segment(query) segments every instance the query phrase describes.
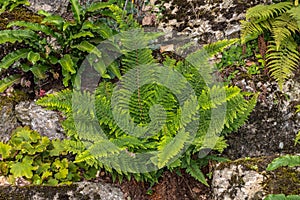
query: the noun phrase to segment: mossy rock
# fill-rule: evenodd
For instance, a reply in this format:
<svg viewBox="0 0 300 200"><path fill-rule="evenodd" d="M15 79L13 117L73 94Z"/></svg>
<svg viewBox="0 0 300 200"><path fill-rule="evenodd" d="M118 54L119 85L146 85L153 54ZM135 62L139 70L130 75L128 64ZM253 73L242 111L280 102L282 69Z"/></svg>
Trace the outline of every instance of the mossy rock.
<svg viewBox="0 0 300 200"><path fill-rule="evenodd" d="M123 194L120 189L113 186L109 184L101 183L83 182L79 182L81 183L76 183L71 185L55 186L24 186L20 187L14 186L0 186L0 200L13 200L36 199L43 200L62 199L60 200L67 199L74 199L86 200L90 199L115 200L124 200Z"/></svg>
<svg viewBox="0 0 300 200"><path fill-rule="evenodd" d="M251 158L244 158L233 161L226 162L218 164L214 170L212 185L213 195L215 199L224 199L228 198L233 199L243 199L247 197L249 199L262 199L269 194L286 194L284 195L300 194L300 177L299 168L295 167L294 168L284 167L279 168L273 171L266 171L268 164L278 156L273 156Z"/></svg>
<svg viewBox="0 0 300 200"><path fill-rule="evenodd" d="M42 21L44 17L34 13L26 8L24 7L18 7L14 9L15 10L3 12L0 16L0 30L6 29L6 27L10 22L18 20L21 21L33 22L37 22L38 23Z"/></svg>
<svg viewBox="0 0 300 200"><path fill-rule="evenodd" d="M16 116L14 112L14 108L16 104L17 103L24 100L27 100L29 97L25 94L21 92L15 92L10 96L0 96L0 115L1 115L0 128L1 132L0 133L0 141L6 142L10 139L10 134L16 127L20 125L17 120Z"/></svg>

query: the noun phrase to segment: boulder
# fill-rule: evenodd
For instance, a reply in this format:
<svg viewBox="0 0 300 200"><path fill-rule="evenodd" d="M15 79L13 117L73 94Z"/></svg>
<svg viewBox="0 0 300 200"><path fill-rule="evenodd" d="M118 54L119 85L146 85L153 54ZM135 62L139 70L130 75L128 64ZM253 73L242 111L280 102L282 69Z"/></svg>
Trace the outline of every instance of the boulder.
<svg viewBox="0 0 300 200"><path fill-rule="evenodd" d="M30 4L30 5L28 8L34 12L38 12L39 10L43 10L51 13L56 14L62 15L66 13L68 8L69 0L29 0Z"/></svg>
<svg viewBox="0 0 300 200"><path fill-rule="evenodd" d="M34 101L22 101L15 106L15 113L16 117L21 124L22 125L31 127L31 129L36 131L40 133L41 135L49 137L50 140L55 139L61 139L65 138L63 129L62 128L60 124L60 117L57 112L45 109L40 106L36 105Z"/></svg>
<svg viewBox="0 0 300 200"><path fill-rule="evenodd" d="M49 200L58 199L81 200L85 199L94 200L124 200L123 194L120 189L110 184L106 183L80 182L79 183L75 183L71 185L57 186L25 186L21 187L11 186L0 186L0 200L19 200L28 199Z"/></svg>
<svg viewBox="0 0 300 200"><path fill-rule="evenodd" d="M251 158L244 158L223 163L218 163L213 172L213 178L211 187L212 189L212 199L217 200L242 200L246 199L251 200L255 200L264 199L269 194L283 194L288 195L295 194L299 194L300 191L299 186L300 181L299 178L299 167L281 167L273 171L265 171L269 163L279 155L276 156L270 156Z"/></svg>
<svg viewBox="0 0 300 200"><path fill-rule="evenodd" d="M3 142L7 142L10 138L10 134L16 127L20 125L18 122L16 117L14 113L14 101L10 98L5 96L1 96L0 99L0 113L1 117L0 124L0 141Z"/></svg>

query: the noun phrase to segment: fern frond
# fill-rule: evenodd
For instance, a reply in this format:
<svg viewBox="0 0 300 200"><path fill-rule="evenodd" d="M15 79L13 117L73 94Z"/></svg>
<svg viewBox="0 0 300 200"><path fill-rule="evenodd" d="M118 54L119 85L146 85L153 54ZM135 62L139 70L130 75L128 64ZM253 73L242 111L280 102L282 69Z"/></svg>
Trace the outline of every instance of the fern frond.
<svg viewBox="0 0 300 200"><path fill-rule="evenodd" d="M71 6L73 13L74 17L78 24L82 23L81 22L82 9L80 5L78 0L70 0L71 4Z"/></svg>
<svg viewBox="0 0 300 200"><path fill-rule="evenodd" d="M264 31L270 31L272 26L271 25L271 21L274 19L269 19L271 20L263 21L262 21L258 23L251 21L247 21L241 20L241 44L243 44L247 43L247 42L257 38L260 35L264 33Z"/></svg>
<svg viewBox="0 0 300 200"><path fill-rule="evenodd" d="M219 53L221 52L228 47L238 42L240 40L236 38L234 39L228 39L230 40L226 39L222 40L209 44L203 46L205 47L203 47L207 52L210 57L214 56Z"/></svg>
<svg viewBox="0 0 300 200"><path fill-rule="evenodd" d="M88 12L95 12L101 10L105 8L109 8L110 4L111 5L113 4L110 2L95 2L97 3L93 3L85 10Z"/></svg>
<svg viewBox="0 0 300 200"><path fill-rule="evenodd" d="M62 111L63 112L66 114L70 113L72 110L72 91L68 89L66 89L57 93L49 94L46 96L37 100L36 102L38 105L48 107L49 109Z"/></svg>
<svg viewBox="0 0 300 200"><path fill-rule="evenodd" d="M8 42L13 43L17 42L15 41L21 42L25 40L31 40L36 41L39 36L34 32L30 30L2 30L4 31L0 31L0 44L3 44Z"/></svg>
<svg viewBox="0 0 300 200"><path fill-rule="evenodd" d="M209 55L204 48L202 49L201 49L188 55L186 59L187 64L188 65L184 67L188 67L196 69L195 73L195 78L198 78L205 82L205 85L209 85L213 82L212 75L211 75L214 69L214 66L209 63L208 60L210 57ZM203 84L200 85L203 87Z"/></svg>
<svg viewBox="0 0 300 200"><path fill-rule="evenodd" d="M239 109L236 113L236 117L230 122L228 122L228 126L226 126L222 132L222 133L226 134L237 131L246 121L250 115L250 114L256 105L257 99L257 98L259 94L258 93L254 95L253 96L250 100L246 101L244 99L245 103L243 105L243 109ZM232 109L231 106L235 106L234 105L230 103L229 104L227 107L227 109Z"/></svg>
<svg viewBox="0 0 300 200"><path fill-rule="evenodd" d="M8 28L13 26L17 26L24 27L28 30L36 31L40 31L48 35L50 35L54 36L54 33L52 29L47 26L36 23L29 22L23 21L13 21L15 22L10 22L7 26Z"/></svg>
<svg viewBox="0 0 300 200"><path fill-rule="evenodd" d="M167 164L169 164L175 161L174 159L178 159L176 157L176 155L180 155L180 152L183 151L186 146L184 145L188 145L190 138L191 137L189 133L184 131L185 130L180 130L173 139L173 137L163 137L165 138L162 142L160 146L158 148L159 151L157 157L158 155L158 159L157 164L158 168L164 167Z"/></svg>
<svg viewBox="0 0 300 200"><path fill-rule="evenodd" d="M270 73L273 78L278 82L280 88L282 88L284 81L292 75L294 70L298 67L299 64L300 54L297 50L297 43L293 40L294 39L290 37L283 41L282 41L281 45L277 51L277 45L273 42L268 46L267 57L266 56L267 62L267 66L270 70Z"/></svg>
<svg viewBox="0 0 300 200"><path fill-rule="evenodd" d="M298 7L294 7L287 12L288 13L297 21L298 27L299 29L300 27L300 6L296 6Z"/></svg>
<svg viewBox="0 0 300 200"><path fill-rule="evenodd" d="M197 180L201 182L203 184L207 186L209 186L209 185L206 180L205 177L200 168L194 160L191 160L191 161L190 165L187 166L186 171L188 173Z"/></svg>
<svg viewBox="0 0 300 200"><path fill-rule="evenodd" d="M298 155L285 155L280 157L279 157L275 159L269 164L268 165L266 170L269 171L275 170L276 169L280 167L288 166L291 167L300 166L300 156Z"/></svg>
<svg viewBox="0 0 300 200"><path fill-rule="evenodd" d="M87 41L82 41L81 43L76 45L72 45L71 48L76 48L80 50L81 51L89 53L92 53L96 55L100 58L101 58L101 53L98 48L89 42Z"/></svg>
<svg viewBox="0 0 300 200"><path fill-rule="evenodd" d="M21 76L19 75L13 75L9 76L1 80L0 81L0 93L4 92L6 89L19 81Z"/></svg>
<svg viewBox="0 0 300 200"><path fill-rule="evenodd" d="M278 3L269 5L258 5L254 7L248 9L246 13L246 20L249 20L253 22L257 23L261 21L269 20L270 18L274 18L285 12L290 9L293 5L291 2L282 2Z"/></svg>
<svg viewBox="0 0 300 200"><path fill-rule="evenodd" d="M0 66L0 70L2 69L6 69L16 62L17 61L21 59L27 58L28 54L31 50L29 49L21 49L10 53L4 57L1 61Z"/></svg>
<svg viewBox="0 0 300 200"><path fill-rule="evenodd" d="M272 31L276 46L278 51L280 46L282 42L290 37L298 31L300 30L298 26L297 21L292 18L289 14L285 13L280 16L276 18L275 19L272 24Z"/></svg>
<svg viewBox="0 0 300 200"><path fill-rule="evenodd" d="M133 15L128 15L126 12L116 5L110 5L110 7L109 8L112 13L111 17L116 21L119 26L120 30L122 30L126 31L130 28L137 28L141 27L136 20L135 21Z"/></svg>

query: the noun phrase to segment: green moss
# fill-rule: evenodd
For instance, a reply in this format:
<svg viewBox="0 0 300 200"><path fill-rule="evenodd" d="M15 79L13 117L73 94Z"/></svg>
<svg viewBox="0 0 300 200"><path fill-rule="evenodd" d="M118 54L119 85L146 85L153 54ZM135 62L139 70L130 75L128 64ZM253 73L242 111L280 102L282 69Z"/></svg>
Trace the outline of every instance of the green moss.
<svg viewBox="0 0 300 200"><path fill-rule="evenodd" d="M4 105L11 104L15 105L16 103L27 100L30 98L27 94L21 91L19 91L17 90L13 92L11 96L0 96L0 107L1 109Z"/></svg>
<svg viewBox="0 0 300 200"><path fill-rule="evenodd" d="M12 11L7 11L1 14L0 17L0 30L5 29L6 29L7 24L13 21L19 20L31 22L41 22L43 18L43 16L38 15L32 12L25 8L16 8Z"/></svg>
<svg viewBox="0 0 300 200"><path fill-rule="evenodd" d="M267 174L269 175L267 180L265 183L265 190L269 192L267 193L274 194L286 194L284 195L299 194L300 192L300 175L299 171L298 171L293 168L285 167L283 167L271 172Z"/></svg>

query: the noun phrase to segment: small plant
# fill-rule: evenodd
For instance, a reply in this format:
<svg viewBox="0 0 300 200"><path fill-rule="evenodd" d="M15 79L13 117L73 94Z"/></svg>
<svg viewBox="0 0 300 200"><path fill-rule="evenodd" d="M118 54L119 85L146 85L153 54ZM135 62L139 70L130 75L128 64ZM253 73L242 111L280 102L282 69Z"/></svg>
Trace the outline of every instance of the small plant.
<svg viewBox="0 0 300 200"><path fill-rule="evenodd" d="M299 67L300 54L298 49L299 43L298 36L300 32L300 8L297 0L293 3L289 2L284 2L268 5L258 5L247 10L246 16L246 20L242 21L241 40L242 44L246 43L262 36L271 34L271 39L268 41L266 58L267 67L271 75L278 83L281 89L285 80L293 74L293 71Z"/></svg>
<svg viewBox="0 0 300 200"><path fill-rule="evenodd" d="M270 194L272 195L268 195L264 200L300 200L300 196L298 195L290 195L286 196L283 194Z"/></svg>
<svg viewBox="0 0 300 200"><path fill-rule="evenodd" d="M11 138L7 144L0 142L0 157L1 161L0 166L0 174L7 177L9 181L13 184L17 178L23 177L32 184L37 185L46 185L69 184L73 182L81 180L83 177L87 179L95 177L96 172L96 168L85 165L78 165L72 162L70 158L73 155L68 152L72 152L75 154L83 150L84 148L73 141L67 140L63 141L57 140L50 141L47 137L42 137L36 132L31 130L27 127L22 128L17 128L13 133Z"/></svg>
<svg viewBox="0 0 300 200"><path fill-rule="evenodd" d="M29 6L30 4L28 0L0 0L0 15L4 12L8 10L11 11L16 7L20 6L21 5L25 5Z"/></svg>
<svg viewBox="0 0 300 200"><path fill-rule="evenodd" d="M0 31L0 44L17 42L25 44L25 48L19 49L5 56L0 63L0 69L6 69L9 67L18 67L24 72L30 71L34 76L36 81L44 79L51 75L58 80L60 73L63 77L63 82L64 86L68 86L70 81L74 84L74 78L86 55L90 54L90 58L89 62L93 63L94 69L104 78L108 78L121 77L117 62L111 64L106 70L104 61L105 53L102 55L95 46L100 42L112 36L120 30L125 30L129 28L139 26L134 21L132 16L128 16L124 11L114 4L114 0L106 2L101 2L93 3L86 7L80 6L78 0L70 0L74 19L73 21L66 20L60 16L51 14L44 11L38 12L45 17L41 23L34 23L22 21L16 21L9 23L7 27L14 30L4 30Z"/></svg>
<svg viewBox="0 0 300 200"><path fill-rule="evenodd" d="M254 56L254 54L257 50L257 46L254 42L254 44L251 43L247 44L244 48L241 44L237 43L232 45L227 49L222 52L222 56L221 61L216 64L219 69L225 69L229 67L236 66L241 66L245 65L246 61L246 59Z"/></svg>

